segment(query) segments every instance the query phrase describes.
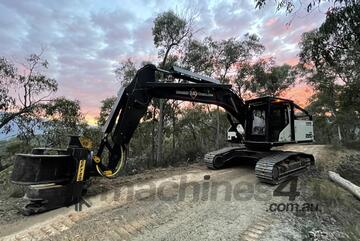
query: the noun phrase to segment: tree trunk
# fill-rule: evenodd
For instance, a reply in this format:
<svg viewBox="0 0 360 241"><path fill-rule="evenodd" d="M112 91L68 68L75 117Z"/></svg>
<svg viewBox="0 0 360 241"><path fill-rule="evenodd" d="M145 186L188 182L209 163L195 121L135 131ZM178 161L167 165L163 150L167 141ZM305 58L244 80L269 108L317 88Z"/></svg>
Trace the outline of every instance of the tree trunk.
<svg viewBox="0 0 360 241"><path fill-rule="evenodd" d="M215 143L216 149L219 149L220 148L219 144L220 130L220 115L219 106L217 106L216 122L216 136Z"/></svg>
<svg viewBox="0 0 360 241"><path fill-rule="evenodd" d="M338 134L339 142L342 143L342 135L340 126L338 123L337 128Z"/></svg>
<svg viewBox="0 0 360 241"><path fill-rule="evenodd" d="M176 122L175 115L176 117L175 112L175 106L174 109L172 121L173 128L172 133L172 161L171 159L172 163L173 163L175 159L175 126Z"/></svg>
<svg viewBox="0 0 360 241"><path fill-rule="evenodd" d="M156 162L155 157L155 119L156 111L155 106L153 106L152 121L152 151L151 155L152 161L151 165L154 166L155 164L155 160ZM150 165L149 166L150 168Z"/></svg>
<svg viewBox="0 0 360 241"><path fill-rule="evenodd" d="M157 156L156 154L157 160L157 164L160 165L162 164L162 149L163 135L164 117L164 100L162 99L160 99L159 118L159 125L157 135ZM174 45L172 43L167 49L165 53L163 61L162 60L161 68L164 68L169 53L171 49Z"/></svg>
<svg viewBox="0 0 360 241"><path fill-rule="evenodd" d="M29 107L23 107L25 108L21 109L17 112L11 114L2 119L0 123L0 130L7 124L14 119L19 116L21 116L21 115L31 111L31 108Z"/></svg>
<svg viewBox="0 0 360 241"><path fill-rule="evenodd" d="M330 179L341 186L342 187L347 190L356 197L356 198L360 200L360 187L343 178L338 174L334 172L330 171L328 173Z"/></svg>
<svg viewBox="0 0 360 241"><path fill-rule="evenodd" d="M157 155L156 153L157 161L156 159L157 165L161 165L162 163L162 149L163 135L164 117L164 100L160 99L159 118L158 130L157 135Z"/></svg>

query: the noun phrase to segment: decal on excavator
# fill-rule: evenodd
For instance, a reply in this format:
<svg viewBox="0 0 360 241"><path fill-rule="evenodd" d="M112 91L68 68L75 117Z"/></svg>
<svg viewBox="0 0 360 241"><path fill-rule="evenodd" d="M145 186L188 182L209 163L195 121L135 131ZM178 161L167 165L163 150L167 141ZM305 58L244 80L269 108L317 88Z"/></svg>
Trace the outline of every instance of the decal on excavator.
<svg viewBox="0 0 360 241"><path fill-rule="evenodd" d="M79 163L77 175L77 177L76 181L79 182L84 180L85 170L86 160L80 160Z"/></svg>
<svg viewBox="0 0 360 241"><path fill-rule="evenodd" d="M192 99L195 99L196 98L198 94L196 90L193 89L190 91L190 95Z"/></svg>

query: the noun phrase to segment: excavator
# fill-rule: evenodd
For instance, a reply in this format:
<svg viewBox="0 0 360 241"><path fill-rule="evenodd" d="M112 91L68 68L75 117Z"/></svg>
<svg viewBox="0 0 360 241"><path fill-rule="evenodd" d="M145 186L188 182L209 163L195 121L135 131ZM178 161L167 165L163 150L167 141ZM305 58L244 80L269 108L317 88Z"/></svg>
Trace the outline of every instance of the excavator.
<svg viewBox="0 0 360 241"><path fill-rule="evenodd" d="M107 178L116 178L125 167L130 140L153 98L181 100L216 105L225 109L230 126L228 130L227 140L232 143L238 143L225 148L207 153L204 158L204 163L211 169L222 169L231 161L252 161L256 163L255 174L260 181L275 185L290 179L304 172L315 163L313 155L299 152L272 150L272 148L286 144L309 143L314 141L312 116L306 111L290 100L273 97L262 97L245 101L232 90L232 85L222 84L218 80L189 71L175 66L168 70L161 69L152 64L148 64L138 70L132 82L126 87L121 87L110 114L103 128L103 134L101 142L96 151L89 149L83 144L78 136L71 136L67 149L43 148L34 148L30 154L17 154L14 163L14 167L11 178L12 183L28 186L25 196L28 202L23 209L26 216L78 203L88 187L90 178L96 176L101 176ZM176 81L159 81L159 75Z"/></svg>

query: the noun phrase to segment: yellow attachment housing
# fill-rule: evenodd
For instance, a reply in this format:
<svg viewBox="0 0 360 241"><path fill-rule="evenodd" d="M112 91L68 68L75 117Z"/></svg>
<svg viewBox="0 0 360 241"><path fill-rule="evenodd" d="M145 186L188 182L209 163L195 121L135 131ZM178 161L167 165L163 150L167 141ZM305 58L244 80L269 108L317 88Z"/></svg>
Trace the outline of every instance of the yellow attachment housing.
<svg viewBox="0 0 360 241"><path fill-rule="evenodd" d="M104 173L103 174L106 176L110 176L114 173L110 170L106 170L102 172Z"/></svg>
<svg viewBox="0 0 360 241"><path fill-rule="evenodd" d="M80 139L80 142L83 147L87 149L91 149L93 147L93 143L92 142L89 138L82 137L78 138Z"/></svg>
<svg viewBox="0 0 360 241"><path fill-rule="evenodd" d="M122 146L120 147L121 155L120 159L117 165L114 169L115 170L102 170L99 164L101 163L100 157L99 157L95 155L94 154L93 159L96 165L95 166L98 173L102 176L108 178L115 178L121 170L125 167L126 161L126 153L123 147Z"/></svg>

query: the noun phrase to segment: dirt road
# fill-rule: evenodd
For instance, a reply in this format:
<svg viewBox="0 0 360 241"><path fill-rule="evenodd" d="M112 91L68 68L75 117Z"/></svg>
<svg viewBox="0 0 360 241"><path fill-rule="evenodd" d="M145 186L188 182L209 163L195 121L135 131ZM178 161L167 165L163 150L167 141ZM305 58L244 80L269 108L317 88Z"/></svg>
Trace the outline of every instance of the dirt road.
<svg viewBox="0 0 360 241"><path fill-rule="evenodd" d="M252 165L240 165L217 171L211 171L202 166L197 166L168 170L163 170L157 174L152 172L147 178L123 182L116 182L110 187L111 191L90 197L85 200L92 204L90 208L82 206L83 210L77 213L74 207L64 208L43 214L31 217L11 225L3 225L0 230L0 240L147 240L262 240L266 240L266 236L273 227L279 227L278 216L269 211L269 206L273 203L287 203L289 197L273 196L273 192L276 187L261 183L256 179ZM319 146L302 146L295 149L315 154L316 159L324 154L324 150ZM210 180L205 180L204 175L210 175Z"/></svg>

